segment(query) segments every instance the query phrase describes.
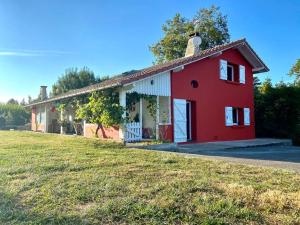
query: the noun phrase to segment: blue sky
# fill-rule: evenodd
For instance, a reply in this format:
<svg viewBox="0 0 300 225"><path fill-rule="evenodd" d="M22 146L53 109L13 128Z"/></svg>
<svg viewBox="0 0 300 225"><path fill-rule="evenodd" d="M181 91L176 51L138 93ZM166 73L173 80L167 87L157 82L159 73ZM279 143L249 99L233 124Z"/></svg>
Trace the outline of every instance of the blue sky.
<svg viewBox="0 0 300 225"><path fill-rule="evenodd" d="M133 69L139 69L151 65L154 59L148 47L162 37L161 26L167 19L171 18L178 12L190 19L200 7L208 7L212 4L220 6L223 13L228 15L229 28L232 40L246 37L248 41L269 67L271 72L259 75L263 79L269 76L275 83L281 80L291 81L287 74L291 66L300 56L300 0L280 1L269 1L251 0L247 1L227 0L214 1L204 0L191 0L187 1L177 0L129 0L125 1L79 0L0 0L0 101L7 101L10 97L21 99L30 95L35 98L39 91L39 85L52 85L66 68L87 66L98 75L112 75Z"/></svg>

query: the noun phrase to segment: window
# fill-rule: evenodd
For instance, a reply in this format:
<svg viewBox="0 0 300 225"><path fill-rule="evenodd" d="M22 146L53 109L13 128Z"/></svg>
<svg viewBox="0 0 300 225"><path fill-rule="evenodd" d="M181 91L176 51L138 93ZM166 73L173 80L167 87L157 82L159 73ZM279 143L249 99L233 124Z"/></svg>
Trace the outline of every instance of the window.
<svg viewBox="0 0 300 225"><path fill-rule="evenodd" d="M229 107L225 107L225 125L228 126L240 126L244 125L246 126L250 125L250 109L248 108Z"/></svg>
<svg viewBox="0 0 300 225"><path fill-rule="evenodd" d="M166 96L160 96L159 99L159 124L164 125L170 124L170 97Z"/></svg>
<svg viewBox="0 0 300 225"><path fill-rule="evenodd" d="M220 79L229 81L242 84L245 84L245 66L241 65L236 65L238 64L231 63L225 60L220 60Z"/></svg>
<svg viewBox="0 0 300 225"><path fill-rule="evenodd" d="M193 88L197 88L198 86L198 81L194 80L191 81L191 85Z"/></svg>
<svg viewBox="0 0 300 225"><path fill-rule="evenodd" d="M227 80L232 81L234 81L234 66L233 65L229 65L228 63L227 68Z"/></svg>
<svg viewBox="0 0 300 225"><path fill-rule="evenodd" d="M43 107L37 107L36 112L36 123L39 124L45 124L46 119L46 115L45 108Z"/></svg>

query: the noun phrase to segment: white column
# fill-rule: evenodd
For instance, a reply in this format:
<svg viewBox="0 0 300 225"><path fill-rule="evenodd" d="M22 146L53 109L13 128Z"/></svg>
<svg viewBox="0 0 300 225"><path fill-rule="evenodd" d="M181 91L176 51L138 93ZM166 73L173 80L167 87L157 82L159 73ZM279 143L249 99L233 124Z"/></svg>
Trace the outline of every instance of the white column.
<svg viewBox="0 0 300 225"><path fill-rule="evenodd" d="M156 117L156 140L159 140L159 97L158 95L156 100L157 102Z"/></svg>
<svg viewBox="0 0 300 225"><path fill-rule="evenodd" d="M83 135L85 138L85 132L86 124L86 120L83 120Z"/></svg>
<svg viewBox="0 0 300 225"><path fill-rule="evenodd" d="M143 129L142 131L143 125L143 100L144 99L140 98L140 102L139 106L140 110L139 114L140 128L141 140L142 138L142 133Z"/></svg>
<svg viewBox="0 0 300 225"><path fill-rule="evenodd" d="M60 113L60 117L61 123L64 119L64 111L65 110L61 109ZM61 124L60 129L60 134L64 134L64 128Z"/></svg>
<svg viewBox="0 0 300 225"><path fill-rule="evenodd" d="M122 117L124 120L126 117L126 91L122 90L120 90L119 95L119 100L120 106L121 106L125 109L123 114ZM125 123L124 123L120 126L119 133L119 138L123 140L125 140L125 134L126 130L125 132L126 126L125 128Z"/></svg>

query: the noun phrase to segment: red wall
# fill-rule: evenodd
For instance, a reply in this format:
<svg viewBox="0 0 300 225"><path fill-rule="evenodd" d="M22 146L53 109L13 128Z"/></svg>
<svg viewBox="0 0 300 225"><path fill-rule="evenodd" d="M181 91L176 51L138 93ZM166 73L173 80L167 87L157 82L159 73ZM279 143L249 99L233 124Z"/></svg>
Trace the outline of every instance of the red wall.
<svg viewBox="0 0 300 225"><path fill-rule="evenodd" d="M36 119L36 108L34 107L32 107L31 120L31 129L32 131L36 131L37 130Z"/></svg>
<svg viewBox="0 0 300 225"><path fill-rule="evenodd" d="M167 141L170 141L171 143L173 135L172 129L174 128L170 125L159 125L159 135L160 139Z"/></svg>
<svg viewBox="0 0 300 225"><path fill-rule="evenodd" d="M109 127L107 128L103 127L99 129L97 136L101 139L109 139L118 141L120 140L119 135L119 128L117 127ZM87 124L89 123L85 124L85 137L95 137L95 133L97 128L97 125L95 124Z"/></svg>
<svg viewBox="0 0 300 225"><path fill-rule="evenodd" d="M250 65L237 50L233 49L224 52L219 56L202 60L185 66L184 70L177 72L172 72L171 79L172 100L175 98L193 101L194 105L194 110L193 114L194 119L193 136L195 141L199 142L216 141L233 140L250 139L255 138L254 117L254 105L253 78L252 69ZM220 59L224 59L232 63L245 66L246 72L246 84L233 84L220 79L219 68ZM225 107L227 106L246 108L244 107L250 108L250 118L251 124L250 126L232 127L225 127ZM191 83L192 80L197 80L199 85L198 88L192 88Z"/></svg>

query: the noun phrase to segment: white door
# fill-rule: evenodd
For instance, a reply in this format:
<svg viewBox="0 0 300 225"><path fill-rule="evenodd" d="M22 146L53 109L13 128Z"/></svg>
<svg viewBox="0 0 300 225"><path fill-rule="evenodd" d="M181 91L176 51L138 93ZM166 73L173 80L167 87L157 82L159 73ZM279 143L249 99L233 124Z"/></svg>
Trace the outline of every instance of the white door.
<svg viewBox="0 0 300 225"><path fill-rule="evenodd" d="M174 113L174 141L175 143L182 142L186 142L187 140L187 124L186 105L186 100L184 99L174 99L173 103Z"/></svg>

